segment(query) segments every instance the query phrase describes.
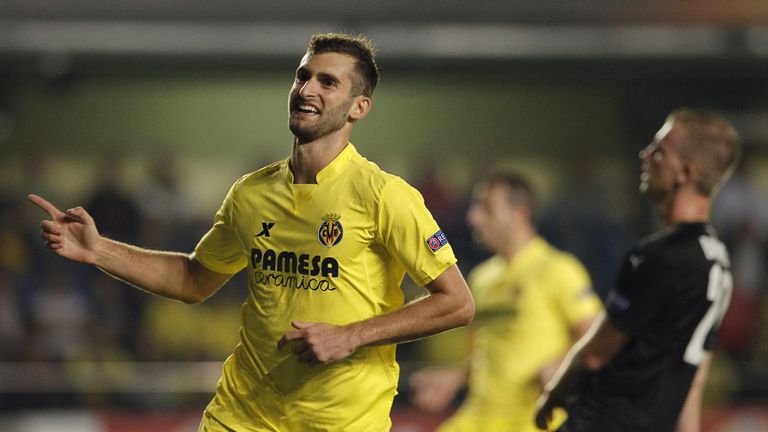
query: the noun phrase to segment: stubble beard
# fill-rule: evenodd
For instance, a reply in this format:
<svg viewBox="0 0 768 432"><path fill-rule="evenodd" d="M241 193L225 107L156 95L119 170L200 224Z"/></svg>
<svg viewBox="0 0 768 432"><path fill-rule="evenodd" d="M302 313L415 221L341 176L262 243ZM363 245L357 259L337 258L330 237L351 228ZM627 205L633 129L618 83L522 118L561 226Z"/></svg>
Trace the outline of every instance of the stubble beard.
<svg viewBox="0 0 768 432"><path fill-rule="evenodd" d="M677 183L668 188L661 187L659 184L654 184L649 177L648 179L641 179L639 190L641 194L652 202L655 206L663 206L675 192L678 187Z"/></svg>
<svg viewBox="0 0 768 432"><path fill-rule="evenodd" d="M640 194L644 196L653 201L657 201L660 197L664 195L663 191L653 187L650 182L651 181L641 181L638 189L639 189Z"/></svg>
<svg viewBox="0 0 768 432"><path fill-rule="evenodd" d="M644 170L641 174L640 181L638 189L641 194L655 201L660 196L665 194L665 192L659 188L658 184L654 185L653 179L651 176L650 172Z"/></svg>
<svg viewBox="0 0 768 432"><path fill-rule="evenodd" d="M338 131L346 124L348 118L348 114L352 101L349 102L327 111L322 112L319 118L308 121L304 119L299 119L295 120L289 116L289 128L294 136L298 139L299 143L308 143Z"/></svg>

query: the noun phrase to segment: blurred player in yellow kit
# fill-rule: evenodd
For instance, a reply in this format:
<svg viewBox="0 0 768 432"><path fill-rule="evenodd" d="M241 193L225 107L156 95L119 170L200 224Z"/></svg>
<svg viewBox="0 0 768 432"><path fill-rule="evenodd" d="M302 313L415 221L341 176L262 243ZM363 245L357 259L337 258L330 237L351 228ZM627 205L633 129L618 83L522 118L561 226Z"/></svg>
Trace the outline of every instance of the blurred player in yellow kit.
<svg viewBox="0 0 768 432"><path fill-rule="evenodd" d="M360 155L349 140L354 124L368 114L379 75L370 42L362 36L315 34L297 70L289 96L289 127L294 136L290 157L242 177L230 189L210 229L191 254L151 251L101 238L91 217L80 207L62 212L42 198L31 194L30 199L53 218L42 223L42 236L50 250L64 257L94 265L112 275L151 293L191 303L206 300L237 272L247 269L250 291L242 307L240 341L224 365L216 394L204 413L199 431L387 431L391 426L389 414L399 378L394 343L415 339L468 323L473 317L474 305L447 239L426 208L419 193L398 177L386 173ZM399 286L406 272L431 295L406 305Z"/></svg>
<svg viewBox="0 0 768 432"><path fill-rule="evenodd" d="M575 257L556 249L538 236L532 223L533 195L527 180L515 173L499 171L489 175L476 185L467 217L477 241L496 254L470 272L469 284L475 299L477 310L475 321L471 327L472 341L469 367L434 367L418 372L411 377L415 405L429 411L440 411L447 408L463 385L468 385L467 397L456 413L439 428L440 432L500 431L518 432L537 431L532 416L538 396L571 344L587 330L602 304L593 292L587 271Z"/></svg>

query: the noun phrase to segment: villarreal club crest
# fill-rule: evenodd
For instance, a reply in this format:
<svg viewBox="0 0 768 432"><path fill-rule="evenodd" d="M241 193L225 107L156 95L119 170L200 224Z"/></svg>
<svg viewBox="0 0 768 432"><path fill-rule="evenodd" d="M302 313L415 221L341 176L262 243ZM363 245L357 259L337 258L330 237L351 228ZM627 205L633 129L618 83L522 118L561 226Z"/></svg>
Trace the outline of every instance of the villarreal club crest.
<svg viewBox="0 0 768 432"><path fill-rule="evenodd" d="M341 240L343 236L343 228L339 220L340 220L341 216L334 213L330 213L322 217L323 222L321 224L318 230L318 241L324 246L329 248L338 244Z"/></svg>

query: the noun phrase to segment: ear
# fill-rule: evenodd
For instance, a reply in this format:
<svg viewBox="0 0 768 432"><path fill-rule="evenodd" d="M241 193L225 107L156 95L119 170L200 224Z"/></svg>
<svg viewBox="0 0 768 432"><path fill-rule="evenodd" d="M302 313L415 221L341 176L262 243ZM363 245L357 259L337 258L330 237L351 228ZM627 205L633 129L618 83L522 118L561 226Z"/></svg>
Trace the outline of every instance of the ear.
<svg viewBox="0 0 768 432"><path fill-rule="evenodd" d="M684 184L689 183L694 184L698 181L699 175L699 167L695 162L691 161L683 164L682 168L677 174L677 182L680 184Z"/></svg>
<svg viewBox="0 0 768 432"><path fill-rule="evenodd" d="M371 108L372 104L372 99L366 96L361 95L356 97L350 109L349 116L349 120L353 122L363 118L367 115Z"/></svg>

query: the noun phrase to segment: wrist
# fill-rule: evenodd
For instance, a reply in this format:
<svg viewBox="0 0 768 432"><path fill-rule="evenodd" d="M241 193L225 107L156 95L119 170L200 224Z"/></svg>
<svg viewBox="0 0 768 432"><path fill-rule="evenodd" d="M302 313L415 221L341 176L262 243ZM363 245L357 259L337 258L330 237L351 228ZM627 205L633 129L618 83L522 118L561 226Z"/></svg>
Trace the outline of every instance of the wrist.
<svg viewBox="0 0 768 432"><path fill-rule="evenodd" d="M106 239L101 236L97 236L93 244L93 247L86 253L85 260L86 263L102 268L104 263L104 258L107 253L108 243Z"/></svg>
<svg viewBox="0 0 768 432"><path fill-rule="evenodd" d="M363 339L362 334L359 323L352 323L341 327L346 332L348 340L351 346L352 351L355 351L362 346L363 346L367 343Z"/></svg>

